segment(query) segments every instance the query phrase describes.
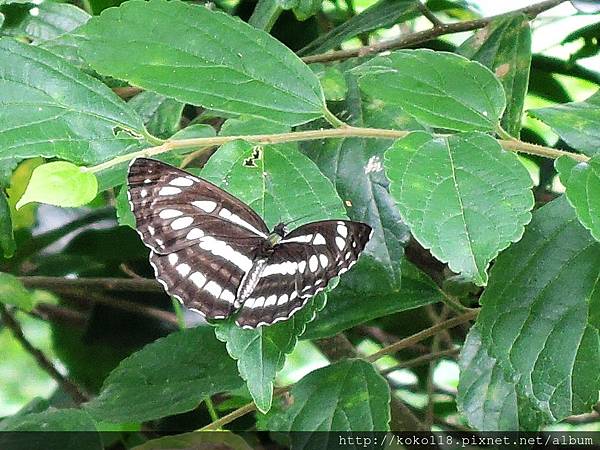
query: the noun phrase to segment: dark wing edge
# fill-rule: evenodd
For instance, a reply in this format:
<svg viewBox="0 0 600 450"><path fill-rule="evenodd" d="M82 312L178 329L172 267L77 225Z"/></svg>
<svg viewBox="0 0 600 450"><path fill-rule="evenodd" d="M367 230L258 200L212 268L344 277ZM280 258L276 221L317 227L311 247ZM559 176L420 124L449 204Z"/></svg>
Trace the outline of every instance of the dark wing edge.
<svg viewBox="0 0 600 450"><path fill-rule="evenodd" d="M325 289L331 279L344 273L354 265L370 239L373 231L369 225L358 222L338 220L314 222L300 227L285 236L276 247L269 259L252 294L243 304L236 315L236 323L243 328L255 328L265 325L269 325L288 319L305 306L310 299Z"/></svg>

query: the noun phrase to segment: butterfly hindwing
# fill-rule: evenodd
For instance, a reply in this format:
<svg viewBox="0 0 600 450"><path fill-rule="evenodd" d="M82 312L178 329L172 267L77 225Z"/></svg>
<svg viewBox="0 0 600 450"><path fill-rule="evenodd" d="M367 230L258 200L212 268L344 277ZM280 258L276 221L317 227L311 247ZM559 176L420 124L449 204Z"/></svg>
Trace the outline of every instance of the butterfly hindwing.
<svg viewBox="0 0 600 450"><path fill-rule="evenodd" d="M236 323L242 327L251 328L287 319L306 304L309 299L324 289L332 278L345 272L355 263L370 237L372 229L367 225L359 222L328 220L303 225L285 236L275 247L273 253L269 258L251 295L243 304L236 318Z"/></svg>

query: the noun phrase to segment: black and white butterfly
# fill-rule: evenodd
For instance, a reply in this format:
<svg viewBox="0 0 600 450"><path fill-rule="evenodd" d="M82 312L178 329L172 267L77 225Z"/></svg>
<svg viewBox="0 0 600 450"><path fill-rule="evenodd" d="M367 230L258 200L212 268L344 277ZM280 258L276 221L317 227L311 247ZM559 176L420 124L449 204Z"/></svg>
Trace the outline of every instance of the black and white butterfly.
<svg viewBox="0 0 600 450"><path fill-rule="evenodd" d="M150 248L150 262L154 269L156 277L170 295L176 298L189 308L199 312L209 319L223 319L235 314L237 324L245 328L253 328L288 319L313 296L324 289L330 279L347 271L357 260L368 241L372 231L370 226L358 222L338 220L328 220L308 223L286 234L284 224L278 224L271 233L264 222L248 205L211 183L172 166L153 159L137 158L130 164L128 178L128 196L136 221L137 230L146 246Z"/></svg>

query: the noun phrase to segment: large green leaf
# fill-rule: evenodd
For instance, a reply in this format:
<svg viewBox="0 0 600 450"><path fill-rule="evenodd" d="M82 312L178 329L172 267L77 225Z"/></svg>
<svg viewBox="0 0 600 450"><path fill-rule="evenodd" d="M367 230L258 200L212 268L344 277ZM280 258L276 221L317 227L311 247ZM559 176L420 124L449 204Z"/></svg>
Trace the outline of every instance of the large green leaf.
<svg viewBox="0 0 600 450"><path fill-rule="evenodd" d="M116 129L121 128L141 135L144 131L143 124L138 116L108 88L97 80L79 71L48 51L6 38L0 41L0 165L6 159L18 157L23 158L35 156L58 157L80 164L94 164L107 160L124 151L132 141L129 135L115 135Z"/></svg>
<svg viewBox="0 0 600 450"><path fill-rule="evenodd" d="M582 162L576 165L572 158L564 157L557 161L557 167L564 167L570 169L565 172L559 169L561 180L566 187L566 195L569 201L576 211L579 220L585 228L589 230L596 240L600 241L600 155L591 158L588 162Z"/></svg>
<svg viewBox="0 0 600 450"><path fill-rule="evenodd" d="M422 123L433 127L463 131L490 131L496 128L505 107L505 96L501 83L488 69L479 63L454 54L420 49L396 51L388 55L376 57L353 70L359 75L359 84L362 91L387 105L399 107Z"/></svg>
<svg viewBox="0 0 600 450"><path fill-rule="evenodd" d="M292 450L308 449L313 450L339 447L338 437L335 433L330 436L323 433L306 433L318 431L338 431L353 432L385 431L389 430L390 411L390 391L387 383L371 364L361 360L346 360L311 372L294 385L290 392L290 400L284 405L280 405L270 413L265 422L271 424L270 431L302 431L306 432L290 434Z"/></svg>
<svg viewBox="0 0 600 450"><path fill-rule="evenodd" d="M487 281L487 267L500 251L521 238L524 227L531 219L530 211L533 207L532 182L527 171L514 154L504 151L494 138L484 134L474 133L436 138L429 134L415 131L405 138L397 141L385 154L385 169L391 184L391 194L395 199L405 222L409 225L415 238L438 259L449 264L450 269L463 275L478 285L485 285Z"/></svg>
<svg viewBox="0 0 600 450"><path fill-rule="evenodd" d="M473 428L484 431L513 430L518 430L519 426L518 421L517 398L515 385L505 380L503 371L495 359L490 356L481 341L481 334L476 324L470 330L462 349L459 362L460 368L460 380L458 388L457 405Z"/></svg>
<svg viewBox="0 0 600 450"><path fill-rule="evenodd" d="M95 423L87 413L78 409L51 409L43 412L27 414L20 416L14 420L8 419L6 426L0 425L0 431L6 432L11 431L17 431L20 433L0 433L0 448L14 450L44 449L49 450L102 450L104 447L99 433L97 433ZM84 433L73 433L80 431Z"/></svg>
<svg viewBox="0 0 600 450"><path fill-rule="evenodd" d="M6 258L11 258L16 249L16 246L14 238L10 208L5 194L0 184L0 255Z"/></svg>
<svg viewBox="0 0 600 450"><path fill-rule="evenodd" d="M288 49L268 34L222 12L211 11L207 8L176 1L153 0L147 1L131 0L116 8L108 9L78 30L82 53L94 69L103 74L121 78L135 85L176 99L182 102L200 105L210 109L227 113L250 115L289 125L297 125L321 116L324 108L322 90L315 75ZM186 39L179 39L182 33L186 35Z"/></svg>
<svg viewBox="0 0 600 450"><path fill-rule="evenodd" d="M272 227L280 221L298 220L293 226L316 220L331 218L345 218L345 213L342 203L328 179L324 177L312 161L298 151L295 145L289 144L260 147L241 141L235 141L222 147L211 158L201 173L203 177L222 187L248 204ZM227 348L231 356L238 359L238 367L259 409L266 412L270 407L272 400L273 380L277 371L283 367L285 355L293 349L299 336L304 330L306 322L312 320L315 312L323 307L325 295L320 295L288 321L254 330L244 330L230 323L226 323L216 328L217 337L227 341ZM236 134L245 128L244 122L226 126L227 133ZM264 129L262 124L253 122L259 131ZM244 164L251 160L251 164Z"/></svg>
<svg viewBox="0 0 600 450"><path fill-rule="evenodd" d="M518 137L520 132L524 101L527 93L531 60L531 32L529 24L529 18L523 14L501 17L476 33L459 48L459 53L473 60L478 61L493 71L500 80L504 88L507 106L501 121L502 127L512 135Z"/></svg>
<svg viewBox="0 0 600 450"><path fill-rule="evenodd" d="M14 36L20 39L28 39L36 43L56 38L75 29L88 21L91 16L83 10L73 5L65 3L60 3L52 1L42 1L44 2L32 3L25 5L13 6L10 10L6 12L12 19L7 21L1 29L1 33Z"/></svg>
<svg viewBox="0 0 600 450"><path fill-rule="evenodd" d="M527 112L532 116L541 120L548 125L566 142L572 147L588 155L592 156L600 151L600 128L598 125L600 122L600 91L596 93L582 102L573 102L549 107L530 110Z"/></svg>
<svg viewBox="0 0 600 450"><path fill-rule="evenodd" d="M578 222L574 211L564 198L559 198L535 212L533 221L528 227L521 241L502 254L497 260L491 272L489 285L481 298L482 308L477 321L477 326L481 335L481 346L503 371L505 380L510 381L516 391L518 418L507 419L508 410L498 425L514 423L517 419L520 429L533 430L545 424L561 420L570 415L588 412L597 401L600 388L598 369L600 362L600 245Z"/></svg>
<svg viewBox="0 0 600 450"><path fill-rule="evenodd" d="M359 14L349 19L327 33L321 36L299 51L299 55L307 55L323 53L338 46L348 39L379 28L386 28L411 19L417 15L419 11L417 5L416 0L381 0Z"/></svg>
<svg viewBox="0 0 600 450"><path fill-rule="evenodd" d="M99 395L86 405L85 409L97 420L112 423L139 422L156 419L192 410L200 404L203 399L217 393L229 391L240 387L242 382L237 373L235 363L226 352L225 346L214 337L212 327L203 326L176 332L149 345L122 361L119 365L107 378Z"/></svg>

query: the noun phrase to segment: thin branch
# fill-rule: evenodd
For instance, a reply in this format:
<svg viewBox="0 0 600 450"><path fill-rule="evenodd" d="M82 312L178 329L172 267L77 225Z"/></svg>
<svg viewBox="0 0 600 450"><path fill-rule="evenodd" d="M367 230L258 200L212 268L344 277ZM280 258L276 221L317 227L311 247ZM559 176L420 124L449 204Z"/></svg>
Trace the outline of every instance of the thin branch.
<svg viewBox="0 0 600 450"><path fill-rule="evenodd" d="M477 316L479 310L472 310L461 315L445 321L399 341L386 347L379 351L367 357L366 360L370 362L374 362L384 356L390 354L395 353L416 343L435 335L443 330L449 329L472 320Z"/></svg>
<svg viewBox="0 0 600 450"><path fill-rule="evenodd" d="M287 133L231 136L222 136L165 141L161 145L122 155L95 166L84 168L82 170L93 173L101 171L122 163L127 162L136 157L151 157L177 149L196 147L202 147L219 146L237 140L242 140L256 144L271 144L317 140L328 138L344 138L355 137L389 139L396 139L406 137L411 131L386 129L345 126L340 128L300 131ZM588 161L590 157L552 148L540 146L516 140L507 140L499 139L498 142L507 150L532 154L555 159L561 156L568 156L580 162ZM434 136L448 136L443 134L437 134Z"/></svg>
<svg viewBox="0 0 600 450"><path fill-rule="evenodd" d="M539 14L560 4L568 0L547 0L542 2L538 3L506 13L494 16L468 21L439 25L429 29L401 36L395 39L377 43L353 49L335 51L322 54L307 56L301 59L307 64L319 62L329 62L343 60L355 57L360 57L375 53L406 47L432 40L440 36L479 29L484 27L493 21L504 16L513 14L522 13L534 18Z"/></svg>
<svg viewBox="0 0 600 450"><path fill-rule="evenodd" d="M10 330L15 338L27 352L33 356L39 366L52 377L73 400L77 405L88 401L88 396L82 392L78 386L69 379L60 373L53 364L42 351L33 346L25 336L20 325L16 319L3 304L0 304L0 317L5 326Z"/></svg>
<svg viewBox="0 0 600 450"><path fill-rule="evenodd" d="M164 290L156 280L144 278L139 279L121 278L72 278L41 276L23 276L18 278L25 287L31 288L46 289L52 291L68 288L80 288L88 290L100 289L106 291L124 291L147 292L163 292Z"/></svg>
<svg viewBox="0 0 600 450"><path fill-rule="evenodd" d="M382 375L386 375L392 372L403 369L415 367L437 360L446 356L453 356L459 353L460 349L458 348L454 348L428 354L414 358L383 370L381 372Z"/></svg>
<svg viewBox="0 0 600 450"><path fill-rule="evenodd" d="M417 5L422 15L427 18L434 27L435 28L442 27L445 25L444 24L441 20L437 18L433 12L423 3L419 0L417 3Z"/></svg>

